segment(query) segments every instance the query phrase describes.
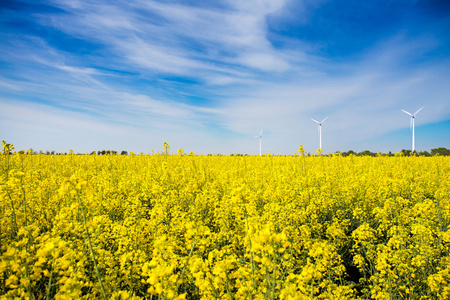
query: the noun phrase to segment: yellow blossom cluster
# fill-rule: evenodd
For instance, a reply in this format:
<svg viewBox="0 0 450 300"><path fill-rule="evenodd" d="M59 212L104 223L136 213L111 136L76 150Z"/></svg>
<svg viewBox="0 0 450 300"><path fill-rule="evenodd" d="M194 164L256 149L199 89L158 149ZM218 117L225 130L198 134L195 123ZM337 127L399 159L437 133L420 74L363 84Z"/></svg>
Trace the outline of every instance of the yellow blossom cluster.
<svg viewBox="0 0 450 300"><path fill-rule="evenodd" d="M373 157L308 156L301 147L298 156L217 156L185 155L183 149L172 155L167 143L162 154L148 155L54 155L35 155L23 151L16 154L12 144L4 144L0 158L0 299L334 299L450 299L450 157L381 156Z"/></svg>

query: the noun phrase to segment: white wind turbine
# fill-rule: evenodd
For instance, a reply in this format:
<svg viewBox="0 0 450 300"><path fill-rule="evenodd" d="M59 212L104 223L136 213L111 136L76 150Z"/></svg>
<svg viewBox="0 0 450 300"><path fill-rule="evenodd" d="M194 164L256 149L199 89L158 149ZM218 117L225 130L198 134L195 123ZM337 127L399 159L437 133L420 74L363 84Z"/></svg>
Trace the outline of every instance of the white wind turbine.
<svg viewBox="0 0 450 300"><path fill-rule="evenodd" d="M407 114L411 117L410 120L410 129L412 129L412 152L416 151L415 150L415 142L414 125L414 120L416 116L424 107L419 108L414 114L412 114L402 109L400 110L403 112Z"/></svg>
<svg viewBox="0 0 450 300"><path fill-rule="evenodd" d="M259 145L260 147L259 152L260 157L262 153L261 149L262 151L262 144L261 146L262 140L262 136L263 130L262 128L259 134L260 135L258 135L254 137L259 137L260 141L260 145Z"/></svg>
<svg viewBox="0 0 450 300"><path fill-rule="evenodd" d="M322 145L321 132L322 124L328 117L328 116L325 118L320 122L314 119L310 119L313 121L318 124L319 140L319 148L322 149Z"/></svg>

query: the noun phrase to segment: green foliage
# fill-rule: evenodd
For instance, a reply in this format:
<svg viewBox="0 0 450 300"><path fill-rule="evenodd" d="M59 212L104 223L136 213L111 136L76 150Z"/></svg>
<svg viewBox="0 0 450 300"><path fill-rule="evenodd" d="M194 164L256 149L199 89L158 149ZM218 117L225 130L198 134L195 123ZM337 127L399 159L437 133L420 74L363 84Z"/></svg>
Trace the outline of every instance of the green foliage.
<svg viewBox="0 0 450 300"><path fill-rule="evenodd" d="M437 148L431 149L431 155L433 156L439 154L441 156L450 156L450 150L443 147L441 147Z"/></svg>

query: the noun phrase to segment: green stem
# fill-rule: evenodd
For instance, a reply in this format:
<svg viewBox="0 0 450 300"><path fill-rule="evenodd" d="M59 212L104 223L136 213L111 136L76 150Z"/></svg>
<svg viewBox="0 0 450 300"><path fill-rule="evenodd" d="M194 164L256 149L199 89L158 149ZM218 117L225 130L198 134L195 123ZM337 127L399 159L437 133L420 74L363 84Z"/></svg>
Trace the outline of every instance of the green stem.
<svg viewBox="0 0 450 300"><path fill-rule="evenodd" d="M83 218L84 228L85 226L86 235L88 242L90 253L91 253L95 269L99 284L101 288L103 299L107 299L103 284L101 280L100 274L98 268L96 259L92 246L90 238L90 235L87 227L86 220L85 212L83 206L81 198L78 191L77 192L77 199L78 199Z"/></svg>
<svg viewBox="0 0 450 300"><path fill-rule="evenodd" d="M256 291L255 272L255 268L253 255L252 246L250 235L248 235L249 243L250 250L249 248L251 262L252 274L252 276L253 290ZM245 216L247 231L248 233L248 220L247 216Z"/></svg>
<svg viewBox="0 0 450 300"><path fill-rule="evenodd" d="M195 237L189 253L187 260L183 269L181 272L179 279L177 281L176 291L178 292L179 285L180 285L179 281L183 280L185 271L188 265L188 263L191 257L196 243L197 237L196 235Z"/></svg>
<svg viewBox="0 0 450 300"><path fill-rule="evenodd" d="M18 230L17 220L16 215L14 204L14 202L11 196L9 191L7 189L7 195L11 202L12 214L11 216L13 225L12 228L11 238L12 238L17 234Z"/></svg>
<svg viewBox="0 0 450 300"><path fill-rule="evenodd" d="M55 260L53 257L51 269L50 276L47 288L46 299L50 299L49 298L52 282L53 268L53 264Z"/></svg>

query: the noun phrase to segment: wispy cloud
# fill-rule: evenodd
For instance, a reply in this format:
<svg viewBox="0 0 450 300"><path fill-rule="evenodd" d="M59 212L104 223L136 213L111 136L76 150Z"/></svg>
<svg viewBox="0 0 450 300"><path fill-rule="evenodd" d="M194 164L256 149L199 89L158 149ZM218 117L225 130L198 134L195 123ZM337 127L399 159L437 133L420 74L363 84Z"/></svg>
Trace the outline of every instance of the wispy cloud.
<svg viewBox="0 0 450 300"><path fill-rule="evenodd" d="M101 3L80 4L76 6L60 4L70 15L43 16L41 22L75 36L97 40L112 47L116 55L139 67L142 66L164 72L187 75L191 71L208 71L227 72L227 66L233 74L234 68L249 67L266 71L284 71L290 64L271 44L266 37L267 32L265 20L266 15L283 7L283 1L279 1L275 4L262 3L255 1L243 5L233 1L228 9L223 10L151 1L144 1L116 7Z"/></svg>

